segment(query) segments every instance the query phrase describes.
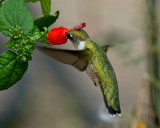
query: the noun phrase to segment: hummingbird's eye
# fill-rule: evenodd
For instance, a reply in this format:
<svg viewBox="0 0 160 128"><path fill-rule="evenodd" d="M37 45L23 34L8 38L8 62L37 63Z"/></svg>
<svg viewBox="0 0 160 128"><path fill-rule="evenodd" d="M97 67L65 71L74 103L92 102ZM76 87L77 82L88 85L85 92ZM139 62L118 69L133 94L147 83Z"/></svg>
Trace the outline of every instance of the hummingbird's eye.
<svg viewBox="0 0 160 128"><path fill-rule="evenodd" d="M66 36L67 37L70 39L72 39L73 36L72 35L68 33Z"/></svg>

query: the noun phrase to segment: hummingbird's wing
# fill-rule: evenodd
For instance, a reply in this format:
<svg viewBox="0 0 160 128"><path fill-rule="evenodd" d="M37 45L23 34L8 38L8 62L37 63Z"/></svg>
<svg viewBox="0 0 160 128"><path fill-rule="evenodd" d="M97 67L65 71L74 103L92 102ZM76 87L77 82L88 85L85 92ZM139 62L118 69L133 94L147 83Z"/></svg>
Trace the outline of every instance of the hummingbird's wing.
<svg viewBox="0 0 160 128"><path fill-rule="evenodd" d="M80 71L82 71L86 70L87 66L89 62L90 55L92 55L92 51L88 49L84 50L69 50L57 49L49 48L41 47L37 47L37 49L41 51L47 55L59 61L60 62L65 63L63 64L68 64L73 66Z"/></svg>

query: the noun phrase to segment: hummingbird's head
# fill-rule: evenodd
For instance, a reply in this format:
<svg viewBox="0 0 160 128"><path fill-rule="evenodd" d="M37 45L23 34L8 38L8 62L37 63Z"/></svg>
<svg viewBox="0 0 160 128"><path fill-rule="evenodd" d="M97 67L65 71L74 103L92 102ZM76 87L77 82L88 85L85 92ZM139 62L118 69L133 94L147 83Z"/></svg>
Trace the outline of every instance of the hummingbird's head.
<svg viewBox="0 0 160 128"><path fill-rule="evenodd" d="M74 29L76 30L69 31L66 35L70 40L72 42L76 49L81 50L83 50L85 48L86 44L86 42L89 38L88 34L82 29Z"/></svg>
<svg viewBox="0 0 160 128"><path fill-rule="evenodd" d="M47 42L51 43L49 44L60 45L66 43L69 38L73 44L74 45L76 49L81 50L85 49L86 43L86 42L89 38L88 34L81 28L84 28L86 25L86 23L83 23L79 24L70 29L66 28L61 26L61 27L51 29L47 34Z"/></svg>

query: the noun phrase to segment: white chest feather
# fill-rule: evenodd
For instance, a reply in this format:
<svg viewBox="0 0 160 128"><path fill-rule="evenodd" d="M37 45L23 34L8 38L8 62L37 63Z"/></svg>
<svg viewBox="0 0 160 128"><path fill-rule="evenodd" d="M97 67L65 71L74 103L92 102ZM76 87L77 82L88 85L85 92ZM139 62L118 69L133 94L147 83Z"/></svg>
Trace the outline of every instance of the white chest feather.
<svg viewBox="0 0 160 128"><path fill-rule="evenodd" d="M77 48L78 50L82 50L85 49L86 43L85 41L81 41L78 46Z"/></svg>

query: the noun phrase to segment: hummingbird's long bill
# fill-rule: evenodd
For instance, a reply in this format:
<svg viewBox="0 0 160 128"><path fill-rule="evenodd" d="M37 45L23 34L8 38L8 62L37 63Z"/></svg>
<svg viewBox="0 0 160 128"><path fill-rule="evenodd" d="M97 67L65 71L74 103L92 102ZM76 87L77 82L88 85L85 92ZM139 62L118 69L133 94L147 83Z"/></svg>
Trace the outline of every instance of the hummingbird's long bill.
<svg viewBox="0 0 160 128"><path fill-rule="evenodd" d="M115 114L121 114L121 112L119 100L119 94L118 85L115 73L111 64L106 55L106 51L108 50L109 45L103 46L101 47L90 39L88 35L83 29L78 29L80 30L75 30L68 32L67 36L71 41L77 50L72 50L54 49L42 47L37 48L46 54L51 57L65 64L68 64L73 66L80 71L86 71L94 83L96 85L100 85L101 90L104 98L105 105L108 110L109 113L113 116L115 116Z"/></svg>

